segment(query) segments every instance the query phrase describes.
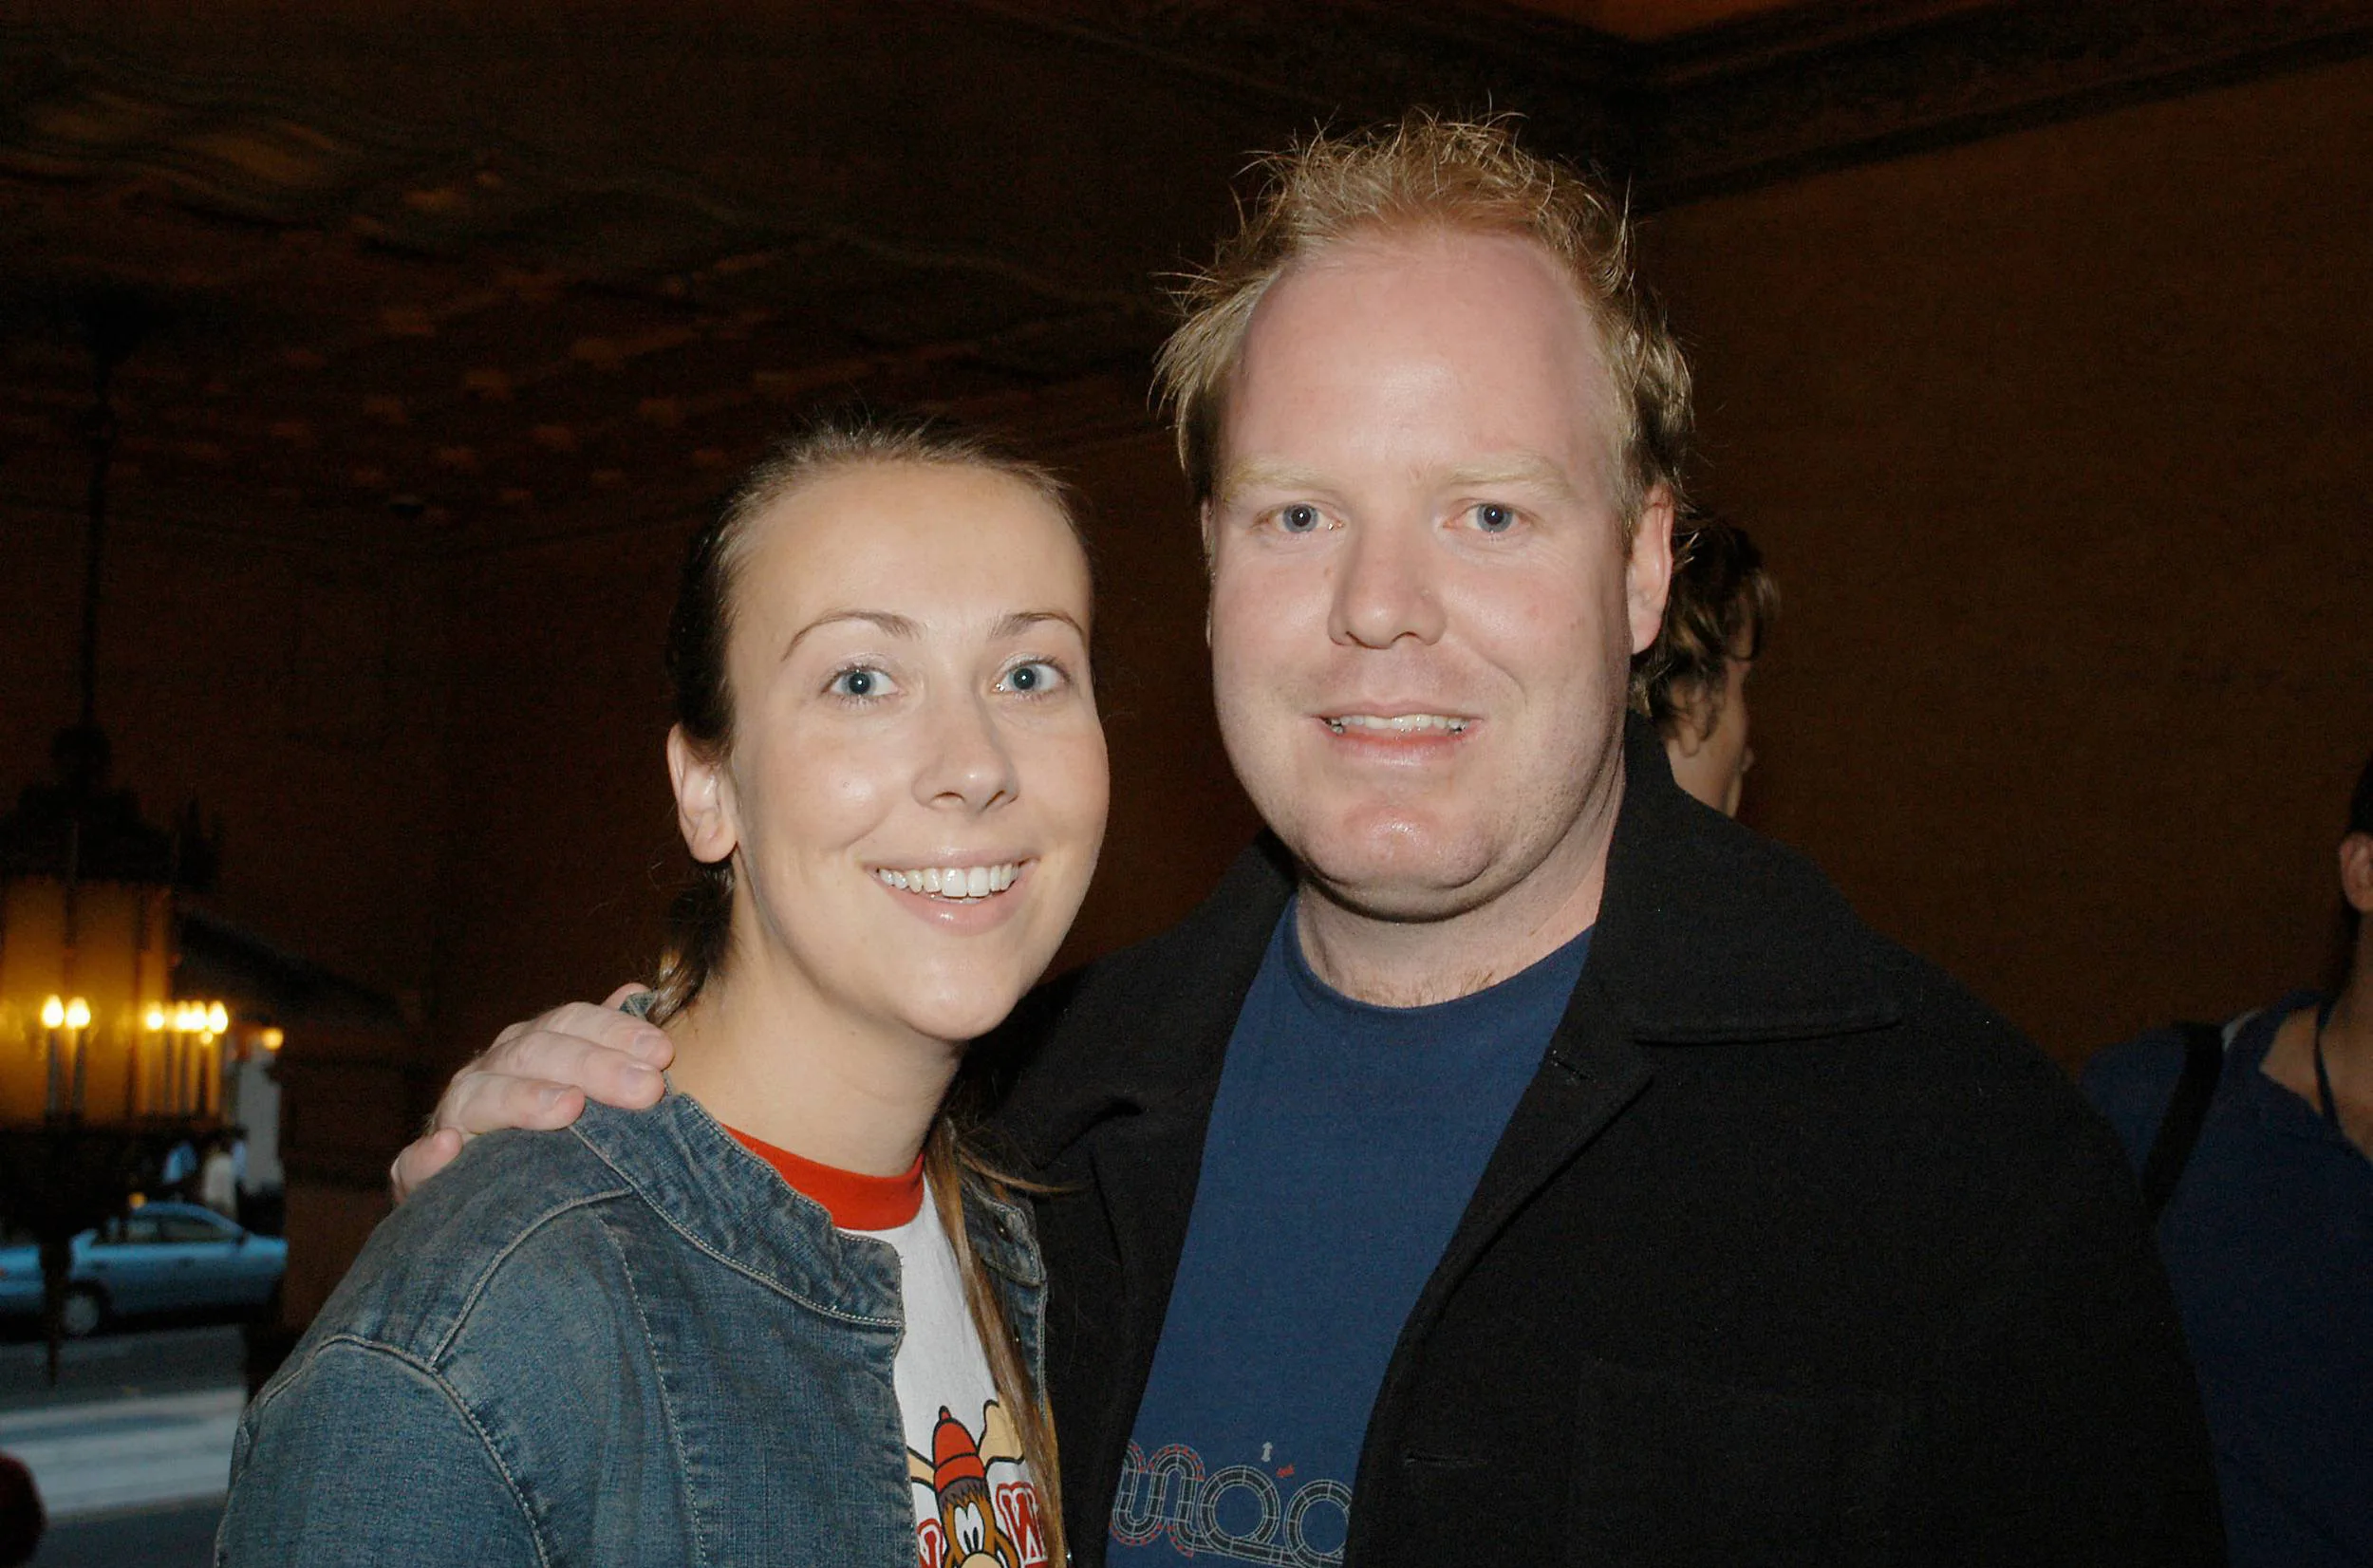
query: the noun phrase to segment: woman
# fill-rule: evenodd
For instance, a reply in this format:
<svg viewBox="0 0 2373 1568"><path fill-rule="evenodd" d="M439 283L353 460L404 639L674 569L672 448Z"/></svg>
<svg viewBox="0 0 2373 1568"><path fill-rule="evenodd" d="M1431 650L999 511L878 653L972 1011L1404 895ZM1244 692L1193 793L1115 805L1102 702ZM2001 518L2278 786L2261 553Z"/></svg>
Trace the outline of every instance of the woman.
<svg viewBox="0 0 2373 1568"><path fill-rule="evenodd" d="M438 1184L382 1225L291 1358L242 1422L218 1557L229 1563L775 1562L1022 1568L1062 1559L1054 1444L1037 1374L1041 1275L1026 1211L966 1158L944 1104L968 1041L997 1024L1051 960L1090 880L1107 809L1106 756L1088 676L1089 571L1059 486L1041 471L918 429L822 427L761 465L691 549L668 641L677 716L665 748L682 832L701 870L650 1014L675 1040L669 1092L648 1112L589 1108L572 1136L493 1135L467 1151L482 1179Z"/></svg>

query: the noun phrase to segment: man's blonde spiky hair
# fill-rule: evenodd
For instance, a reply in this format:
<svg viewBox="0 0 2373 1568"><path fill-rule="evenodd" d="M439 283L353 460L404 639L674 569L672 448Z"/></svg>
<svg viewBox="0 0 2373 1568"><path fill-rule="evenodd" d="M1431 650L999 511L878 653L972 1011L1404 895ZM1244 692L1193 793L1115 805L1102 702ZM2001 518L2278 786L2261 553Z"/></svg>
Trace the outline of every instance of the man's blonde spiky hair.
<svg viewBox="0 0 2373 1568"><path fill-rule="evenodd" d="M1614 386L1616 504L1627 523L1635 519L1652 486L1678 487L1691 423L1689 369L1662 317L1634 275L1634 233L1623 205L1577 171L1520 148L1509 120L1462 121L1416 110L1393 124L1341 138L1319 134L1254 166L1265 177L1262 190L1207 270L1187 279L1176 296L1185 318L1156 357L1161 401L1174 421L1179 456L1200 503L1213 495L1225 398L1255 309L1270 287L1295 263L1344 238L1426 229L1507 233L1534 239L1564 267L1597 325L1603 360Z"/></svg>

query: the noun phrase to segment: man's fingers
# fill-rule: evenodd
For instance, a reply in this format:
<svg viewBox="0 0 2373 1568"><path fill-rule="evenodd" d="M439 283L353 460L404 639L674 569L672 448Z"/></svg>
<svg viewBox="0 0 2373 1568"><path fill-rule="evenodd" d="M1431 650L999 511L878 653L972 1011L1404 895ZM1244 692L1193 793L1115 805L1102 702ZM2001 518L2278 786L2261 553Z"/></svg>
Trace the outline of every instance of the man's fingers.
<svg viewBox="0 0 2373 1568"><path fill-rule="evenodd" d="M439 1129L406 1146L392 1164L389 1172L390 1186L395 1201L400 1204L454 1159L464 1144L459 1132L447 1129Z"/></svg>
<svg viewBox="0 0 2373 1568"><path fill-rule="evenodd" d="M454 1080L437 1110L437 1129L456 1131L465 1140L489 1132L510 1129L551 1129L570 1125L584 1109L585 1092L568 1084L487 1072L467 1071Z"/></svg>
<svg viewBox="0 0 2373 1568"><path fill-rule="evenodd" d="M463 1074L571 1087L597 1100L625 1109L640 1109L655 1103L663 1090L660 1068L627 1046L631 1036L620 1036L595 1042L582 1034L538 1029L489 1053ZM459 1126L467 1133L492 1129L443 1113L441 1108L437 1124ZM463 1081L458 1076L447 1092L446 1104L451 1105Z"/></svg>
<svg viewBox="0 0 2373 1568"><path fill-rule="evenodd" d="M673 1059L673 1043L663 1030L605 1004L570 1003L553 1009L524 1025L507 1031L475 1066L481 1071L576 1084L602 1098L601 1086L579 1077L578 1063L589 1058L589 1052L607 1053L650 1068L663 1068Z"/></svg>

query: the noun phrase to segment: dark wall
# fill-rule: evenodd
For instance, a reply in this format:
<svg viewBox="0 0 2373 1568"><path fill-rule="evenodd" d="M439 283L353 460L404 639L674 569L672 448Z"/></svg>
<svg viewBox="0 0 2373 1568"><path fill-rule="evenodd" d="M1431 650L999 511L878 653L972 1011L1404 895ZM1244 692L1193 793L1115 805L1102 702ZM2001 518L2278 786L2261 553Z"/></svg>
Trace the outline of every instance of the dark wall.
<svg viewBox="0 0 2373 1568"><path fill-rule="evenodd" d="M193 798L221 830L221 878L208 904L316 961L391 995L417 1016L431 979L431 896L442 855L444 573L415 556L333 532L198 526L148 510L137 471L118 480L117 503L131 503L108 532L97 693L98 717L112 741L117 780L135 789L150 820L166 823ZM0 499L9 607L0 626L0 788L12 790L44 775L51 735L76 717L84 525L78 512Z"/></svg>
<svg viewBox="0 0 2373 1568"><path fill-rule="evenodd" d="M1688 207L1654 223L1652 267L1693 348L1702 386L1706 495L1753 528L1784 585L1784 622L1755 681L1750 819L1813 854L1876 924L1947 966L2068 1062L2155 1019L2226 1016L2321 973L2338 903L2333 851L2354 775L2373 747L2373 64L2360 62L2183 98Z"/></svg>

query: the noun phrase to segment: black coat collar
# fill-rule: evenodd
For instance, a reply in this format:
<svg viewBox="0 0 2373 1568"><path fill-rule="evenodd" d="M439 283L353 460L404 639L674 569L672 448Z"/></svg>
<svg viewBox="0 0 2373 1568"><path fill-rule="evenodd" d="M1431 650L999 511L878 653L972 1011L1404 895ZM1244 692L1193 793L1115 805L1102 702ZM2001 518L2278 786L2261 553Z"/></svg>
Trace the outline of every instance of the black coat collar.
<svg viewBox="0 0 2373 1568"><path fill-rule="evenodd" d="M1611 1013L1616 1032L1642 1043L1673 1044L1814 1038L1886 1027L1900 1014L1881 973L1879 943L1812 865L1691 799L1673 783L1659 735L1636 717L1626 725L1626 785L1611 847L1605 893L1588 961L1584 990ZM1242 854L1209 898L1176 927L1034 993L1002 1034L1026 1064L998 1118L1027 1165L1040 1165L1113 1111L1184 1109L1198 1119L1207 1108L1238 1011L1294 886L1291 857L1266 832Z"/></svg>

